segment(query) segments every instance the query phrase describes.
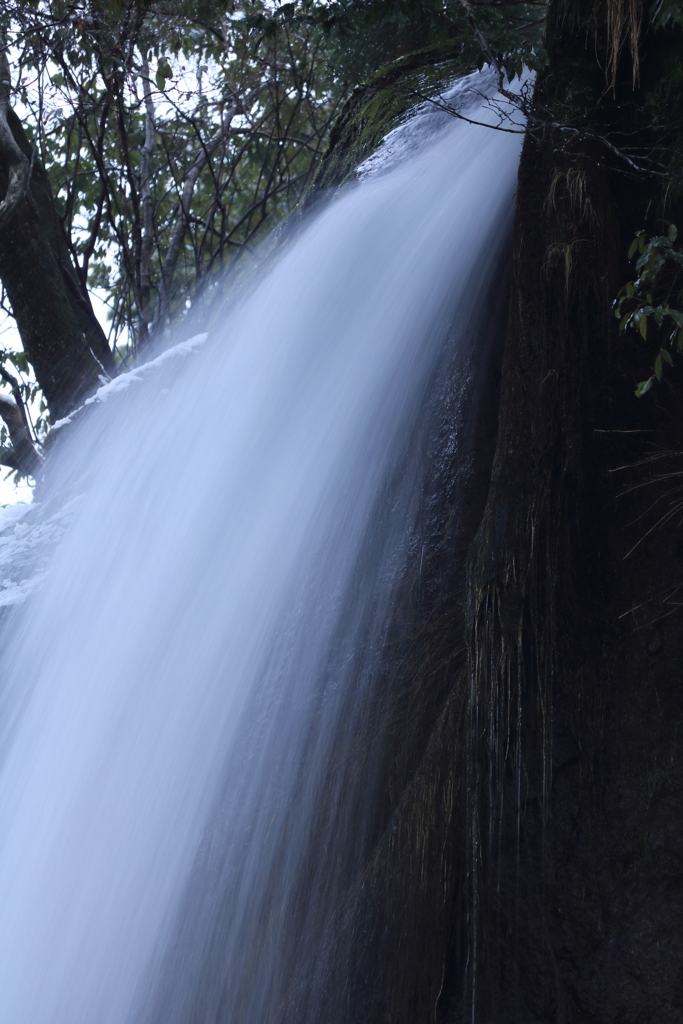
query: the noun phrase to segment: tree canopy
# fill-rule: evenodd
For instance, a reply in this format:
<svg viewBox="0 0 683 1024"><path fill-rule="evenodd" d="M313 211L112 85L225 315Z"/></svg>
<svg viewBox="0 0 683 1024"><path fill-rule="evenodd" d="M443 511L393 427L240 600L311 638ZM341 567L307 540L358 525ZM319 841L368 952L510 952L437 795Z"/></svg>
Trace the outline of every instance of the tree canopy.
<svg viewBox="0 0 683 1024"><path fill-rule="evenodd" d="M425 47L447 44L457 51L463 69L493 61L509 78L547 63L543 42L544 2L509 0L203 0L8 0L0 13L6 68L0 117L0 273L3 308L17 320L24 351L0 350L6 387L41 415L28 429L41 441L52 419L67 412L103 379L141 358L151 338L162 334L223 271L256 251L260 238L301 203L328 142L331 125L356 87L367 82L386 63ZM55 257L40 273L71 296L52 304L41 325L34 322L38 295L27 284L32 264L29 239L40 235ZM670 27L682 19L678 0L662 0L637 24ZM616 61L634 44L615 13L611 53ZM92 294L107 306L106 339L91 308ZM63 340L47 345L45 323L55 324L63 321ZM68 337L81 338L78 356L69 355Z"/></svg>

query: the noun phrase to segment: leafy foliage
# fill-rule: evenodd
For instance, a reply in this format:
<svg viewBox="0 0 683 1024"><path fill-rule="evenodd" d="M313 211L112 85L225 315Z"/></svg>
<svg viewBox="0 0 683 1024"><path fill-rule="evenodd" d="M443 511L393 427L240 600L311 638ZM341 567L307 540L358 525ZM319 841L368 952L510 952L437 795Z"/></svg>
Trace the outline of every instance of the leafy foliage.
<svg viewBox="0 0 683 1024"><path fill-rule="evenodd" d="M324 55L322 29L281 18L275 23L264 0L246 0L237 10L233 4L192 2L146 4L92 0L22 3L5 8L5 27L22 73L16 91L23 106L22 113L49 174L68 242L84 288L99 288L111 305L111 341L127 337L128 347L119 353L124 360L182 309L212 274L252 246L265 226L283 217L300 199L347 84L332 78Z"/></svg>
<svg viewBox="0 0 683 1024"><path fill-rule="evenodd" d="M472 31L461 0L333 0L328 4L309 7L309 16L322 24L329 38L336 65L356 80L377 69L380 65L419 48L458 39L462 44L461 60L468 66L481 68L487 59ZM521 74L524 65L537 70L546 60L541 40L545 3L523 0L476 0L469 5L489 46L510 78ZM301 11L305 10L307 0L303 0Z"/></svg>
<svg viewBox="0 0 683 1024"><path fill-rule="evenodd" d="M151 337L160 333L216 281L218 272L253 254L265 232L292 212L309 186L335 117L355 85L398 56L445 41L457 48L461 67L481 67L487 58L472 27L474 17L489 49L510 78L546 61L541 42L544 0L389 0L97 0L6 0L0 10L0 37L9 52L14 81L13 103L35 152L47 171L64 235L84 295L95 291L109 309L109 340L120 365L137 359ZM37 440L47 427L39 391L28 364L21 385L36 416ZM15 365L18 354L0 350L0 366Z"/></svg>
<svg viewBox="0 0 683 1024"><path fill-rule="evenodd" d="M663 28L672 27L677 25L683 27L683 3L679 0L657 0L653 8L651 18L653 25L658 28Z"/></svg>
<svg viewBox="0 0 683 1024"><path fill-rule="evenodd" d="M639 331L643 341L655 334L659 348L651 376L638 384L635 394L640 397L648 391L656 381L661 381L664 363L673 364L671 350L683 351L683 248L674 246L678 233L675 224L665 224L666 233L648 239L642 230L638 233L629 250L629 259L636 259L636 279L627 283L621 290L615 301L615 315L619 318L621 332L630 329Z"/></svg>
<svg viewBox="0 0 683 1024"><path fill-rule="evenodd" d="M71 253L84 290L97 288L110 305L111 340L125 361L173 316L178 316L215 272L250 250L265 228L283 217L299 202L324 145L331 122L351 87L380 64L417 47L443 39L460 39L463 64L481 67L485 59L459 0L293 0L280 4L259 0L11 0L0 11L0 26L20 75L14 91L23 121L48 172ZM543 3L483 0L472 5L481 28L510 77L544 60L540 39Z"/></svg>

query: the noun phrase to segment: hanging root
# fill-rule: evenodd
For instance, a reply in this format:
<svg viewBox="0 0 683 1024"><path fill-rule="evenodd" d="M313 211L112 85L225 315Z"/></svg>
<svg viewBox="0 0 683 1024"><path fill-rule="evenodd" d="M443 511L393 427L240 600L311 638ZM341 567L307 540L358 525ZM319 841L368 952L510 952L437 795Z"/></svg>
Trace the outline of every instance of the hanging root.
<svg viewBox="0 0 683 1024"><path fill-rule="evenodd" d="M632 64L632 84L634 89L639 82L640 64L639 43L643 17L643 0L607 0L608 67L607 71L610 88L615 89L618 65L624 44L628 45Z"/></svg>

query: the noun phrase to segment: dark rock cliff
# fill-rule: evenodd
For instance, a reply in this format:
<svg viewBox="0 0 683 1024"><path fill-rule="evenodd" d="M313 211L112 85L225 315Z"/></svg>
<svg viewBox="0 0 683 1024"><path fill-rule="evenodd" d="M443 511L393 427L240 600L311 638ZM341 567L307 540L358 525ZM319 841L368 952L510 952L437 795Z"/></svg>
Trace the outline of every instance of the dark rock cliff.
<svg viewBox="0 0 683 1024"><path fill-rule="evenodd" d="M449 578L451 600L418 598L419 640L395 677L392 758L385 772L382 823L365 871L348 892L326 960L331 1019L398 1022L471 1020L498 1022L674 1022L683 1019L683 665L679 597L683 583L683 549L678 518L654 529L683 472L682 373L676 365L656 392L636 400L633 386L650 372L652 354L644 342L619 335L611 302L631 273L625 254L636 229L654 230L658 218L683 225L680 184L683 38L679 30L654 32L641 8L553 3L546 26L549 66L539 77L521 164L501 386L490 386L472 460L466 520L458 542L435 543L432 576ZM385 79L351 101L317 181L322 188L337 185L365 152L359 145L365 121L380 138L379 121L363 110L393 110L397 78ZM628 152L667 154L668 177L636 172L622 156ZM640 35L640 68L634 68L623 39ZM350 961L353 970L335 985L335 964ZM464 535L471 539L465 593Z"/></svg>

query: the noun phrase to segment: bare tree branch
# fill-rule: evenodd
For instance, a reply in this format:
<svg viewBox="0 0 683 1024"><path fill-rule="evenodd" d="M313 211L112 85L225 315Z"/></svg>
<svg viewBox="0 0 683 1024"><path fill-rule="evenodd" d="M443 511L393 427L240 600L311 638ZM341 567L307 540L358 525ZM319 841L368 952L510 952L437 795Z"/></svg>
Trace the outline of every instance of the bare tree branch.
<svg viewBox="0 0 683 1024"><path fill-rule="evenodd" d="M141 308L139 312L141 339L147 335L152 288L151 275L151 261L154 238L154 213L153 208L151 163L156 136L155 113L147 55L144 53L142 63L142 80L145 110L145 140L140 152L140 185L142 212L142 236L140 248L140 286Z"/></svg>
<svg viewBox="0 0 683 1024"><path fill-rule="evenodd" d="M27 427L25 410L11 398L5 395L0 395L0 415L6 424L8 431L13 453L16 460L15 466L5 460L4 465L9 465L26 475L34 475L37 470L42 463L42 459L36 450ZM5 376L5 371L0 371L0 375ZM4 454L8 454L5 449Z"/></svg>
<svg viewBox="0 0 683 1024"><path fill-rule="evenodd" d="M21 416L27 434L31 437L31 429L21 391L19 382L12 374L8 372L4 366L0 365L0 376L4 381L10 385L14 399Z"/></svg>
<svg viewBox="0 0 683 1024"><path fill-rule="evenodd" d="M228 135L233 118L242 110L242 104L238 101L232 105L224 116L221 126L203 146L197 155L184 181L180 199L180 205L171 240L162 269L162 278L158 296L158 315L155 315L155 321L163 320L170 312L170 298L172 282L184 237L188 227L190 204L197 181L210 156L220 145Z"/></svg>
<svg viewBox="0 0 683 1024"><path fill-rule="evenodd" d="M516 106L520 105L519 97L509 92L505 87L505 77L494 53L479 27L472 11L469 0L459 0L465 12L466 17L472 31L489 63L495 69L498 81L498 88L501 94L513 102Z"/></svg>

